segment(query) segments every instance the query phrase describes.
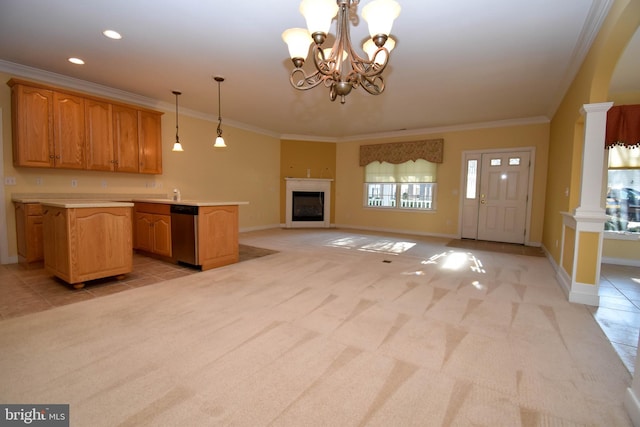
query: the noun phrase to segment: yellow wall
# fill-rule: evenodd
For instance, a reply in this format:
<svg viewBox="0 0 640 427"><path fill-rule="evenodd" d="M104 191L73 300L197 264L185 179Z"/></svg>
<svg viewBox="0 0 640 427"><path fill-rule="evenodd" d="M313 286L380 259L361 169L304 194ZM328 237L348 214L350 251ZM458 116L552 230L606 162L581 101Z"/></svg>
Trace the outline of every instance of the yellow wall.
<svg viewBox="0 0 640 427"><path fill-rule="evenodd" d="M336 163L336 143L302 141L282 140L280 147L280 224L286 223L285 214L286 197L285 186L285 177L302 178L326 178L335 180L331 183L331 223L335 223L335 207L336 203L335 199L336 187L335 177Z"/></svg>
<svg viewBox="0 0 640 427"><path fill-rule="evenodd" d="M546 177L549 124L543 123L507 127L445 132L402 138L391 138L351 142L342 142L337 144L337 162L336 223L340 225L364 228L378 228L392 231L449 236L457 235L459 227L458 222L462 181L462 152L475 150L510 149L521 147L536 147L530 240L535 243L541 241L543 227L544 195ZM435 138L444 138L444 150L443 163L438 165L437 211L433 213L429 212L411 212L401 211L391 212L387 210L363 208L363 200L364 168L359 166L359 146L365 144L400 141L408 141Z"/></svg>
<svg viewBox="0 0 640 427"><path fill-rule="evenodd" d="M569 276L572 277L573 273L574 255L575 251L576 235L576 229L569 227L565 227L565 240L563 248L562 267Z"/></svg>
<svg viewBox="0 0 640 427"><path fill-rule="evenodd" d="M129 194L156 193L167 194L177 187L181 192L183 199L198 199L232 201L248 201L249 205L240 206L240 229L264 228L277 226L279 219L280 165L280 142L278 138L234 128L223 123L224 136L228 146L224 149L213 149L212 145L216 132L217 121L212 117L211 121L180 115L180 138L185 151L179 154L171 151L175 136L175 110L165 112L162 118L163 154L163 175L147 175L32 168L14 168L12 161L10 97L10 88L5 84L12 76L0 72L0 107L2 111L3 163L5 176L16 176L17 186L4 186L5 194L4 206L7 220L7 235L10 257L17 256L14 209L11 199L12 193L122 193ZM72 188L70 184L72 178L77 180L79 186ZM36 185L36 178L42 179L42 185Z"/></svg>
<svg viewBox="0 0 640 427"><path fill-rule="evenodd" d="M583 139L580 109L584 104L604 102L608 102L608 91L610 79L618 59L640 23L640 0L615 0L611 9L582 66L551 121L549 151L549 160L544 217L543 245L558 263L560 258L560 248L555 244L561 238L562 226L561 212L572 211L579 203L582 143ZM565 193L565 188L569 188L569 197Z"/></svg>
<svg viewBox="0 0 640 427"><path fill-rule="evenodd" d="M599 245L600 234L595 232L585 232L583 231L579 233L578 256L579 261L576 267L576 281L583 284L591 284L595 285L599 282L596 277Z"/></svg>

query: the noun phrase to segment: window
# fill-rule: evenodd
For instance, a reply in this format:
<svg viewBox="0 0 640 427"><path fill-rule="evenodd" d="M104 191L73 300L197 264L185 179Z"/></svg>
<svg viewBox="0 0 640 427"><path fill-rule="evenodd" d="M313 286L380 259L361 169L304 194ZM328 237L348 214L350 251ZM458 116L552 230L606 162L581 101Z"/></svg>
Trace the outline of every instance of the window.
<svg viewBox="0 0 640 427"><path fill-rule="evenodd" d="M395 208L421 210L435 210L436 177L437 165L422 159L414 161L408 161L397 165L385 162L373 162L365 166L365 207Z"/></svg>
<svg viewBox="0 0 640 427"><path fill-rule="evenodd" d="M609 161L607 191L605 209L607 220L605 224L605 230L623 232L640 233L640 147L630 148L623 146L614 146L609 149Z"/></svg>

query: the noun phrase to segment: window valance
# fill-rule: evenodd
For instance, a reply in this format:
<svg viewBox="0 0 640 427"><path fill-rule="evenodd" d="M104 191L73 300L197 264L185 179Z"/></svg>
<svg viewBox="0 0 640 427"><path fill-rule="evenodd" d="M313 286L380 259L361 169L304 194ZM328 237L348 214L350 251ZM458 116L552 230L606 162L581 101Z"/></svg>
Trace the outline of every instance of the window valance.
<svg viewBox="0 0 640 427"><path fill-rule="evenodd" d="M435 163L443 163L443 139L434 139L430 140L364 145L360 146L360 158L359 165L364 166L376 161L397 164L403 163L412 160L423 159Z"/></svg>
<svg viewBox="0 0 640 427"><path fill-rule="evenodd" d="M640 147L640 105L622 105L610 108L607 113L607 121L605 141L605 148L609 149L611 147L617 145L625 146L630 148L635 147Z"/></svg>

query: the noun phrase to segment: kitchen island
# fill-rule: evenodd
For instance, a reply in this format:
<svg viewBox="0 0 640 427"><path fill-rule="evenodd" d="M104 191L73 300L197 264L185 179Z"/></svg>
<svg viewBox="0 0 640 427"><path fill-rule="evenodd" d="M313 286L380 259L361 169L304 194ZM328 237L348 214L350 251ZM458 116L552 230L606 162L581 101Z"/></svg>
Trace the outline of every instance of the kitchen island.
<svg viewBox="0 0 640 427"><path fill-rule="evenodd" d="M193 200L135 199L134 228L134 249L140 252L194 266L202 270L206 270L238 262L239 258L238 233L239 229L238 206L248 204L248 202L211 201Z"/></svg>
<svg viewBox="0 0 640 427"><path fill-rule="evenodd" d="M72 200L47 200L41 202L43 219L42 224L43 229L44 265L47 271L77 288L82 288L85 281L113 276L119 277L132 271L132 208L135 204L128 202L115 202Z"/></svg>

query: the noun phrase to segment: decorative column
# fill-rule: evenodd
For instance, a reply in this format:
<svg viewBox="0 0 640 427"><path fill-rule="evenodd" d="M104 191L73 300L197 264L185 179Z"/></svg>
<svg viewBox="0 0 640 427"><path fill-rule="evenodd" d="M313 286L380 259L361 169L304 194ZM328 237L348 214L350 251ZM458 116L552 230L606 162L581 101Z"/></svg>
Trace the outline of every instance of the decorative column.
<svg viewBox="0 0 640 427"><path fill-rule="evenodd" d="M584 138L580 192L580 203L573 213L563 213L562 247L560 263L560 280L568 294L569 301L578 303L599 306L599 286L604 224L606 220L604 209L601 205L604 156L604 145L606 129L607 112L614 103L584 104L580 112L584 117Z"/></svg>

